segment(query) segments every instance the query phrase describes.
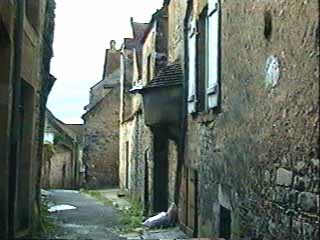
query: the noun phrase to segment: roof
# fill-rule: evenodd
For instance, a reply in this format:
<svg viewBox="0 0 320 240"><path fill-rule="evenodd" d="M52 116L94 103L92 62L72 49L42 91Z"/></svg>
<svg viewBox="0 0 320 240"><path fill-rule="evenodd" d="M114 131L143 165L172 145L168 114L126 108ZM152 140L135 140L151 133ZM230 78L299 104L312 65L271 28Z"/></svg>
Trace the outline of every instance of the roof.
<svg viewBox="0 0 320 240"><path fill-rule="evenodd" d="M172 63L174 64L168 64L167 66L160 70L159 74L146 85L143 89L158 87L162 87L176 85L181 85L182 83L183 74L182 70L181 65L177 63Z"/></svg>
<svg viewBox="0 0 320 240"><path fill-rule="evenodd" d="M124 38L124 49L131 49L136 48L137 42L136 44L136 39L130 38Z"/></svg>
<svg viewBox="0 0 320 240"><path fill-rule="evenodd" d="M148 29L149 23L143 23L135 22L134 23L133 18L131 18L131 23L132 27L133 35L134 38L140 41L143 37L145 33L146 30Z"/></svg>
<svg viewBox="0 0 320 240"><path fill-rule="evenodd" d="M144 30L144 34L141 39L141 42L144 43L155 22L157 21L166 15L167 11L167 6L165 5L163 5L161 9L157 9L155 13L153 13L150 21L145 31Z"/></svg>
<svg viewBox="0 0 320 240"><path fill-rule="evenodd" d="M99 106L103 101L106 96L105 96L98 101L90 108L80 117L83 119L85 119L91 112L97 108L97 106Z"/></svg>
<svg viewBox="0 0 320 240"><path fill-rule="evenodd" d="M76 139L79 132L82 127L82 124L70 124L73 125L77 125L78 130L73 129L73 127L69 127L69 124L67 124L63 122L53 115L53 113L48 109L46 109L46 117L50 123L51 124L58 130L65 133L69 137L74 140Z"/></svg>
<svg viewBox="0 0 320 240"><path fill-rule="evenodd" d="M125 39L124 43L125 43L124 49L133 49L133 47L136 51L137 64L139 75L141 75L141 71L142 71L141 67L142 63L141 64L142 58L142 49L143 45L142 44L142 40L146 33L146 32L149 28L149 23L143 23L135 22L134 23L133 18L131 18L131 25L133 34L133 38L131 39Z"/></svg>

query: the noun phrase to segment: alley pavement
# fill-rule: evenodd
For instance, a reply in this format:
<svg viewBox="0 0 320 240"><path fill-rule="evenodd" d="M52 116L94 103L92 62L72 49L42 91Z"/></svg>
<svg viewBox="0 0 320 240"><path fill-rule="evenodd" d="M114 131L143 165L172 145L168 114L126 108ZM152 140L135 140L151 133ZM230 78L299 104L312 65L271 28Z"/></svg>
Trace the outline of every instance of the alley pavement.
<svg viewBox="0 0 320 240"><path fill-rule="evenodd" d="M48 196L49 204L60 205L70 205L76 207L76 209L67 210L50 213L51 216L54 216L58 226L53 236L46 236L47 239L77 239L81 240L84 239L88 240L101 239L119 240L126 239L119 236L115 230L119 223L120 214L112 206L108 206L87 195L82 194L77 191L63 190L50 190Z"/></svg>
<svg viewBox="0 0 320 240"><path fill-rule="evenodd" d="M122 198L117 197L118 189L111 189L109 190L102 190L100 191L106 199L110 201L110 205L106 205L89 195L71 190L54 190L46 191L46 197L49 203L48 209L51 219L52 217L57 228L49 235L43 236L43 239L61 239L94 240L98 239L115 240L140 240L144 239L151 240L149 239L156 240L160 239L171 240L177 239L181 240L190 239L182 231L177 228L150 230L145 229L142 233L133 232L133 233L122 234L117 230L121 226L120 219L120 210L126 209L130 207L130 203Z"/></svg>

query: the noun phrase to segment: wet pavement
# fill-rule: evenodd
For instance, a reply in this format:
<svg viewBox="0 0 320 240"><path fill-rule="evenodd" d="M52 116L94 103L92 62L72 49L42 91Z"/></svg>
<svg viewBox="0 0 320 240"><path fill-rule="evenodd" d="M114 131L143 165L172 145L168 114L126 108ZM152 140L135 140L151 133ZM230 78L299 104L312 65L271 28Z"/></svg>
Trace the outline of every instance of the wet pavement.
<svg viewBox="0 0 320 240"><path fill-rule="evenodd" d="M87 195L82 194L77 191L63 190L50 190L48 196L49 205L68 205L76 207L76 209L67 210L50 213L50 216L54 216L57 226L57 228L53 236L46 236L47 239L88 239L102 239L119 240L126 239L119 236L116 230L119 225L120 213L111 206L108 206Z"/></svg>
<svg viewBox="0 0 320 240"><path fill-rule="evenodd" d="M50 217L54 219L54 224L57 226L53 232L49 235L43 236L43 239L62 239L93 240L97 239L118 240L133 240L150 239L154 240L159 239L190 239L178 227L174 228L151 230L141 228L142 232L123 233L121 234L118 230L120 226L121 210L130 208L130 203L123 198L119 198L117 195L118 189L111 189L109 190L101 190L97 192L103 193L104 198L110 202L110 205L103 203L89 195L78 191L66 190L56 190L44 191L49 204L48 205L48 209L54 209L49 214Z"/></svg>

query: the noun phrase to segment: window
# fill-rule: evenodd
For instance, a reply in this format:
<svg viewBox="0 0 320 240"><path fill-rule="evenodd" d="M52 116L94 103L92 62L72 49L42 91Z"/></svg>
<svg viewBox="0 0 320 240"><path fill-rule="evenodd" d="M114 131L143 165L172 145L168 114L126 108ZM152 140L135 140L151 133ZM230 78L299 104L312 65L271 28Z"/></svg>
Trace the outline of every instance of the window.
<svg viewBox="0 0 320 240"><path fill-rule="evenodd" d="M218 0L209 0L208 5L199 16L197 24L192 13L190 15L188 23L188 55L189 59L188 64L188 112L193 113L199 111L204 111L218 107L219 101L219 77L220 73L219 64L219 48L220 50L219 35L220 28L219 7Z"/></svg>
<svg viewBox="0 0 320 240"><path fill-rule="evenodd" d="M206 99L206 89L208 85L207 81L208 77L207 69L208 65L207 63L208 57L208 38L207 40L208 35L207 26L208 28L207 15L207 8L205 8L202 12L199 17L198 25L197 46L197 55L196 60L198 64L197 65L197 100L198 98L197 106L197 110L199 111L203 111L207 108Z"/></svg>
<svg viewBox="0 0 320 240"><path fill-rule="evenodd" d="M188 88L188 112L191 113L196 111L196 22L192 13L191 12L190 17L188 23L188 54L189 58L188 65L188 77L189 81Z"/></svg>
<svg viewBox="0 0 320 240"><path fill-rule="evenodd" d="M151 63L152 59L151 60L152 55L150 53L147 59L147 82L151 82L150 81L152 77L151 74L151 69L152 71L151 67Z"/></svg>
<svg viewBox="0 0 320 240"><path fill-rule="evenodd" d="M220 26L219 13L219 9L218 0L209 0L208 9L208 45L207 43L208 49L208 63L206 72L208 73L207 88L207 107L210 109L218 106L218 101L219 89L218 84L219 74L219 30Z"/></svg>

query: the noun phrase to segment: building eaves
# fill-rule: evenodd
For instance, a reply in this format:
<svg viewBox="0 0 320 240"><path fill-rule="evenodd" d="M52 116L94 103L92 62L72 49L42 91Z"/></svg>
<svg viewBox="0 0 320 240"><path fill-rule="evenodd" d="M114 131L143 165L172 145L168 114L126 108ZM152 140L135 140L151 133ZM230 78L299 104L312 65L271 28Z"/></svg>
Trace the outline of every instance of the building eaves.
<svg viewBox="0 0 320 240"><path fill-rule="evenodd" d="M102 102L106 96L105 96L98 101L90 108L80 117L83 119L85 119L87 116L88 115L94 111Z"/></svg>
<svg viewBox="0 0 320 240"><path fill-rule="evenodd" d="M172 64L170 64L163 68L156 77L149 82L146 86L144 86L142 90L145 89L159 87L164 87L176 85L180 85L182 84L183 74L182 69L180 64L176 63Z"/></svg>
<svg viewBox="0 0 320 240"><path fill-rule="evenodd" d="M149 26L149 23L143 23L135 22L134 23L133 18L131 18L131 23L133 34L133 38L139 41L142 39L145 33Z"/></svg>
<svg viewBox="0 0 320 240"><path fill-rule="evenodd" d="M60 120L56 117L54 115L47 107L46 112L46 116L48 120L55 128L61 132L65 133L70 139L75 140L76 140L77 136L77 133L73 131L73 130L68 127L68 124L65 123Z"/></svg>

